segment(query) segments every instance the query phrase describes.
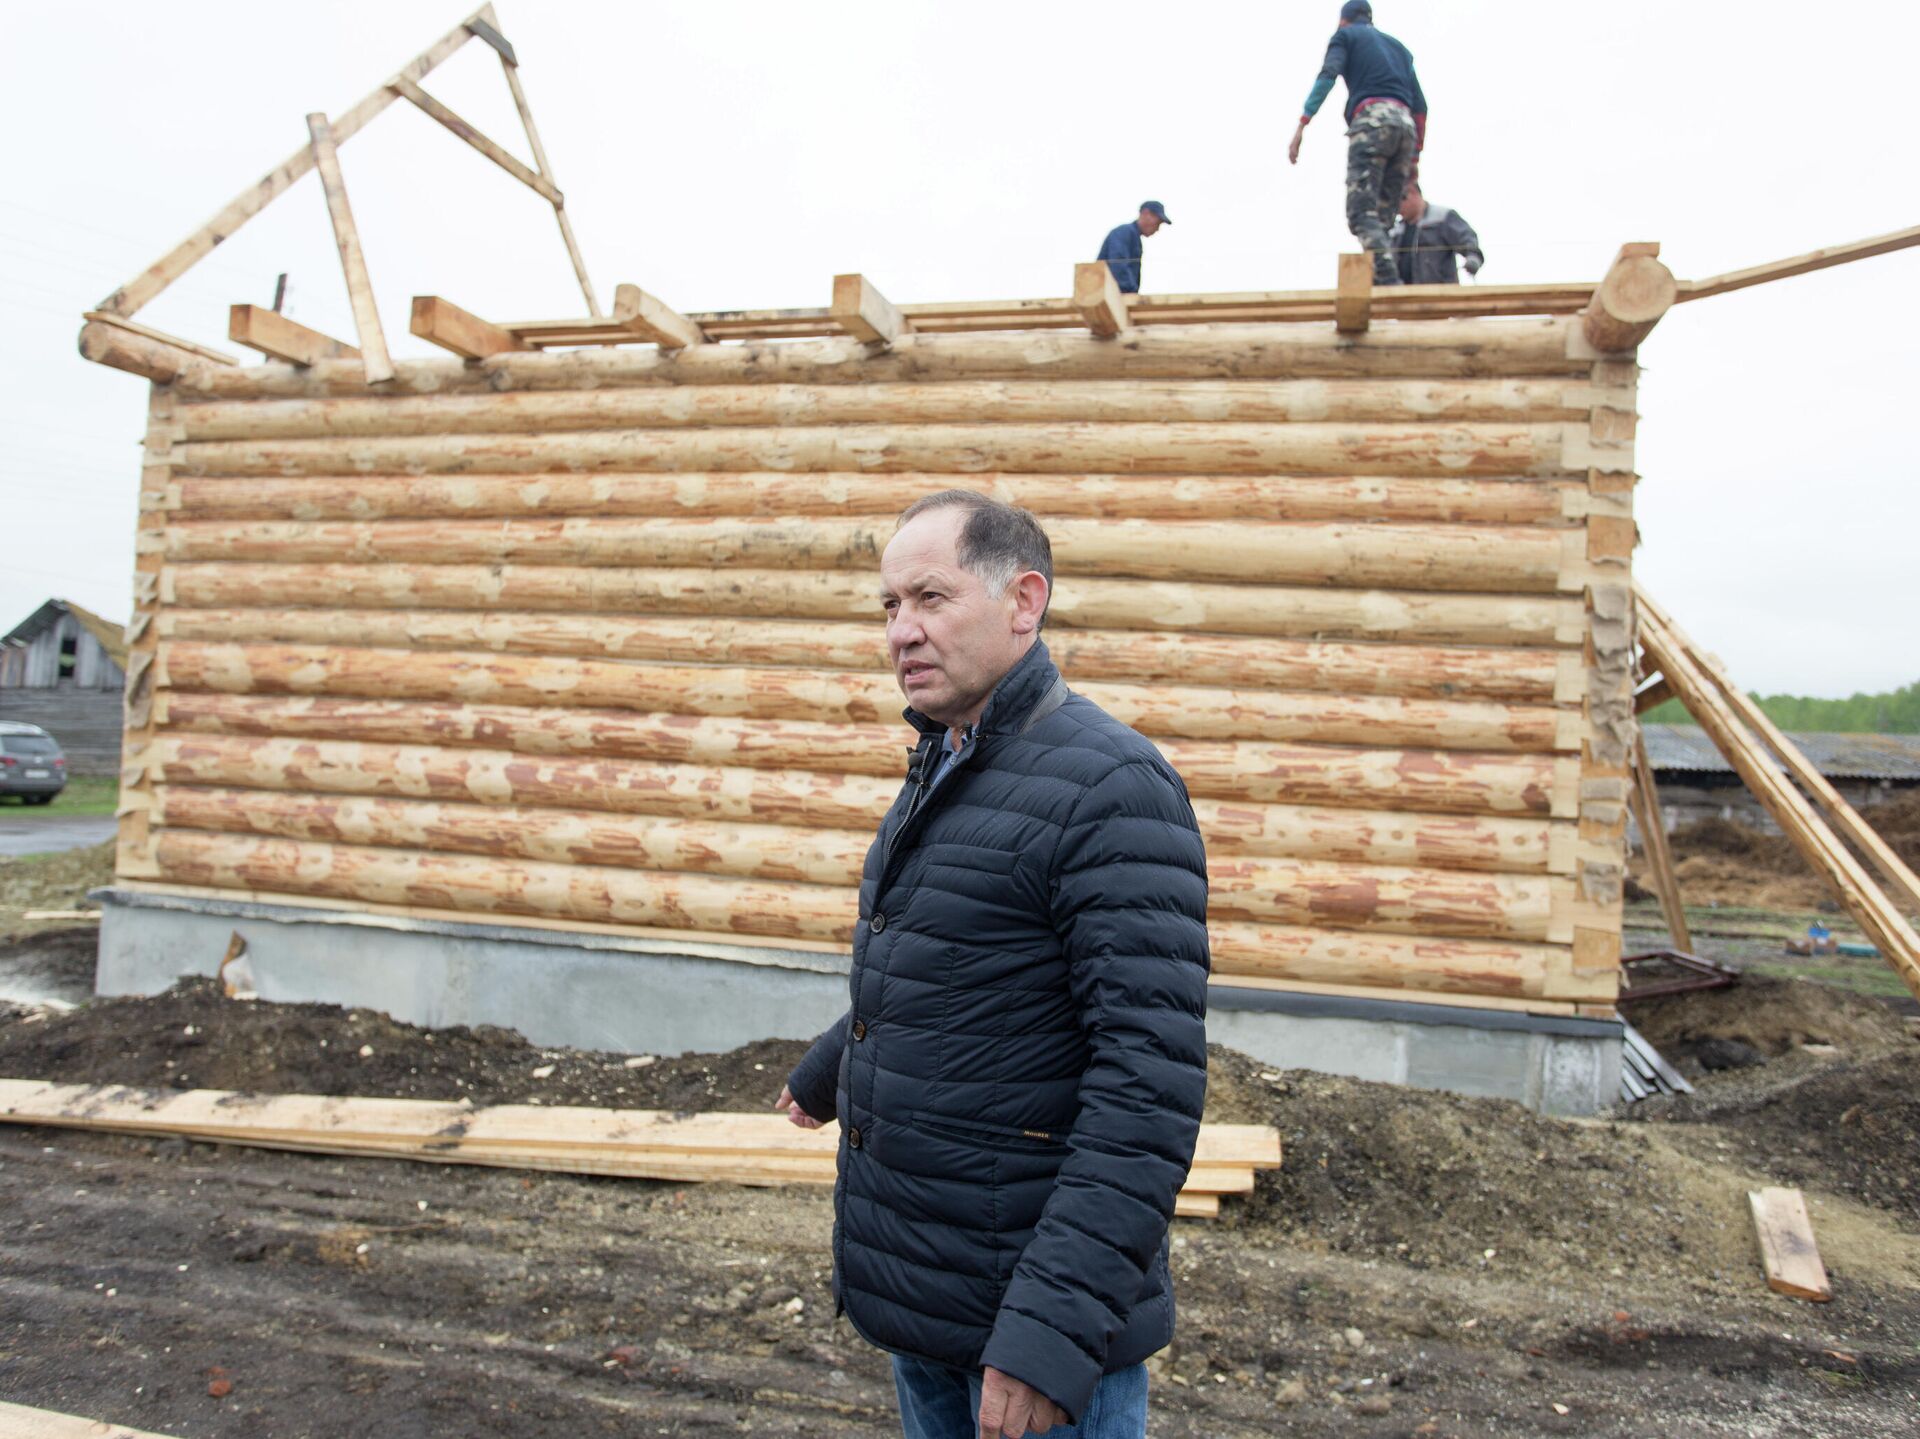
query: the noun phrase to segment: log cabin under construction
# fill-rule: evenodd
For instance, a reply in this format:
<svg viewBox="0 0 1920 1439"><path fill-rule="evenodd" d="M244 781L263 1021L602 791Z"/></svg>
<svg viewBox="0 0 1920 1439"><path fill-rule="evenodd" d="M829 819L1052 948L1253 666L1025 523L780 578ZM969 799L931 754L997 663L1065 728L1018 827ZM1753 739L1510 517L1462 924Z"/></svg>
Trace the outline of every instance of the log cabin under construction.
<svg viewBox="0 0 1920 1439"><path fill-rule="evenodd" d="M886 660L873 576L894 515L917 496L964 485L1034 510L1052 536L1058 578L1046 638L1069 683L1157 742L1189 785L1210 856L1214 1037L1272 1062L1513 1097L1556 1112L1591 1112L1617 1095L1624 832L1633 741L1636 346L1671 303L1756 281L1742 274L1678 286L1651 245L1628 245L1598 285L1371 288L1365 257L1343 257L1335 291L1122 298L1103 266L1078 266L1069 299L893 306L862 276L839 276L827 308L684 315L629 285L602 316L489 9L338 121L310 116L313 144L87 318L82 353L153 382L141 486L117 881L104 897L101 992L147 992L215 967L238 930L265 996L379 1006L414 1022L510 1024L539 1042L670 1052L813 1034L841 1012L862 855L901 780L910 735ZM331 149L396 97L435 112L417 81L471 34L499 49L592 313L578 320L491 323L433 295L415 300L411 331L453 353L433 361L388 358ZM306 168L325 184L361 332L350 346L253 307L235 306L232 337L276 359L251 366L134 323L132 313Z"/></svg>

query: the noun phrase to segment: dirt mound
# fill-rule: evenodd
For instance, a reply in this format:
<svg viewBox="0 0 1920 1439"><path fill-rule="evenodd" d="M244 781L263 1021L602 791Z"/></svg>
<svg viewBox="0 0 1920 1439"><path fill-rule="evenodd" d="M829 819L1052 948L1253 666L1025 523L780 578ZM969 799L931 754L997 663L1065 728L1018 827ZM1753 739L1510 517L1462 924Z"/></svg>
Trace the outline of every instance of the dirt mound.
<svg viewBox="0 0 1920 1439"><path fill-rule="evenodd" d="M204 1088L345 1095L670 1109L752 1109L769 1106L806 1045L791 1041L765 1041L725 1054L662 1058L628 1069L626 1055L538 1048L513 1031L485 1026L432 1030L400 1023L379 1012L319 1004L281 1004L230 1001L212 979L188 977L160 996L106 1000L34 1022L0 1022L0 1075L155 1087Z"/></svg>
<svg viewBox="0 0 1920 1439"><path fill-rule="evenodd" d="M1784 836L1731 820L1710 818L1678 828L1670 837L1676 878L1686 902L1791 911L1803 910L1838 911L1829 889ZM1910 866L1920 869L1920 790L1913 790L1885 803L1867 807L1859 812ZM1638 888L1650 888L1643 855L1635 855L1632 879Z"/></svg>
<svg viewBox="0 0 1920 1439"><path fill-rule="evenodd" d="M1732 1272L1744 1253L1729 1238L1725 1196L1664 1145L1640 1142L1633 1128L1547 1119L1507 1101L1485 1100L1298 1071L1267 1070L1241 1054L1215 1047L1211 1052L1212 1119L1276 1124L1286 1151L1281 1170L1261 1176L1256 1194L1227 1211L1225 1222L1264 1228L1289 1245L1380 1256L1420 1268L1529 1268L1543 1277L1597 1266L1629 1272L1683 1262L1700 1273Z"/></svg>
<svg viewBox="0 0 1920 1439"><path fill-rule="evenodd" d="M1808 1043L1830 1044L1850 1053L1869 1054L1909 1043L1903 1021L1889 1006L1871 997L1809 981L1750 976L1729 988L1647 998L1629 1003L1624 1010L1629 1021L1669 1059L1685 1056L1706 1042L1731 1040L1750 1045L1765 1055L1778 1057Z"/></svg>
<svg viewBox="0 0 1920 1439"><path fill-rule="evenodd" d="M1843 1194L1897 1214L1908 1223L1920 1228L1920 1046L1908 1041L1900 1048L1859 1063L1832 1063L1780 1072L1772 1068L1747 1072L1731 1083L1706 1085L1692 1096L1675 1096L1635 1106L1629 1117L1650 1122L1713 1126L1705 1132L1721 1143L1731 1141L1755 1170L1786 1182Z"/></svg>
<svg viewBox="0 0 1920 1439"><path fill-rule="evenodd" d="M115 843L110 841L95 847L26 858L0 858L0 911L34 909L65 909L89 907L84 897L89 889L112 883ZM0 925L7 922L6 916L0 916Z"/></svg>

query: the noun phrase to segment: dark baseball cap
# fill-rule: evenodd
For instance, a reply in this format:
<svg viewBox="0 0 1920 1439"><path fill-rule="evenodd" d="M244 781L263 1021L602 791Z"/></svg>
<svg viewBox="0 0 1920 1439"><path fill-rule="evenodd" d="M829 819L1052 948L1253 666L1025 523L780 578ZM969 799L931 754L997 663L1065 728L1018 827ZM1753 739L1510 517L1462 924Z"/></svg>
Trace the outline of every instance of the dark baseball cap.
<svg viewBox="0 0 1920 1439"><path fill-rule="evenodd" d="M1346 0L1341 8L1340 19L1350 21L1363 19L1372 20L1372 12L1369 0Z"/></svg>
<svg viewBox="0 0 1920 1439"><path fill-rule="evenodd" d="M1146 200L1139 207L1141 211L1150 212L1156 215L1163 224L1172 224L1171 219L1167 215L1163 204L1157 200Z"/></svg>

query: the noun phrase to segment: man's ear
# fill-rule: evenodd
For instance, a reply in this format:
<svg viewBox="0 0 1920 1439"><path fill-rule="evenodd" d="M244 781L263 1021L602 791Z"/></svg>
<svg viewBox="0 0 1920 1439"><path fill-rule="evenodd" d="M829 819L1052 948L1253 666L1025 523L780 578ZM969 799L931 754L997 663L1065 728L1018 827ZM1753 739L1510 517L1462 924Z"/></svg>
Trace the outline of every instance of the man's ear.
<svg viewBox="0 0 1920 1439"><path fill-rule="evenodd" d="M1022 635L1034 633L1039 627L1050 597L1050 587L1045 577L1037 571L1028 571L1015 578L1010 588L1014 602L1013 633Z"/></svg>

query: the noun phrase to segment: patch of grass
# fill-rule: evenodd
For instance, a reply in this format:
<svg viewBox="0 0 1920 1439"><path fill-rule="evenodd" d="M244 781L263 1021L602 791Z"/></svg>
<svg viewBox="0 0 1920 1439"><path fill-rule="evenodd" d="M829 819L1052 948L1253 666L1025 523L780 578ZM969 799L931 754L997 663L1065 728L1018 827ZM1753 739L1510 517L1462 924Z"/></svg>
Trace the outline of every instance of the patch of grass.
<svg viewBox="0 0 1920 1439"><path fill-rule="evenodd" d="M1791 979L1801 977L1858 993L1883 998L1906 998L1910 992L1888 963L1881 959L1858 959L1832 956L1804 959L1783 956L1780 960L1748 959L1742 964L1746 971Z"/></svg>
<svg viewBox="0 0 1920 1439"><path fill-rule="evenodd" d="M34 819L83 816L110 816L114 814L118 797L118 780L109 776L77 776L47 805L28 805L15 798L0 800L8 819Z"/></svg>

